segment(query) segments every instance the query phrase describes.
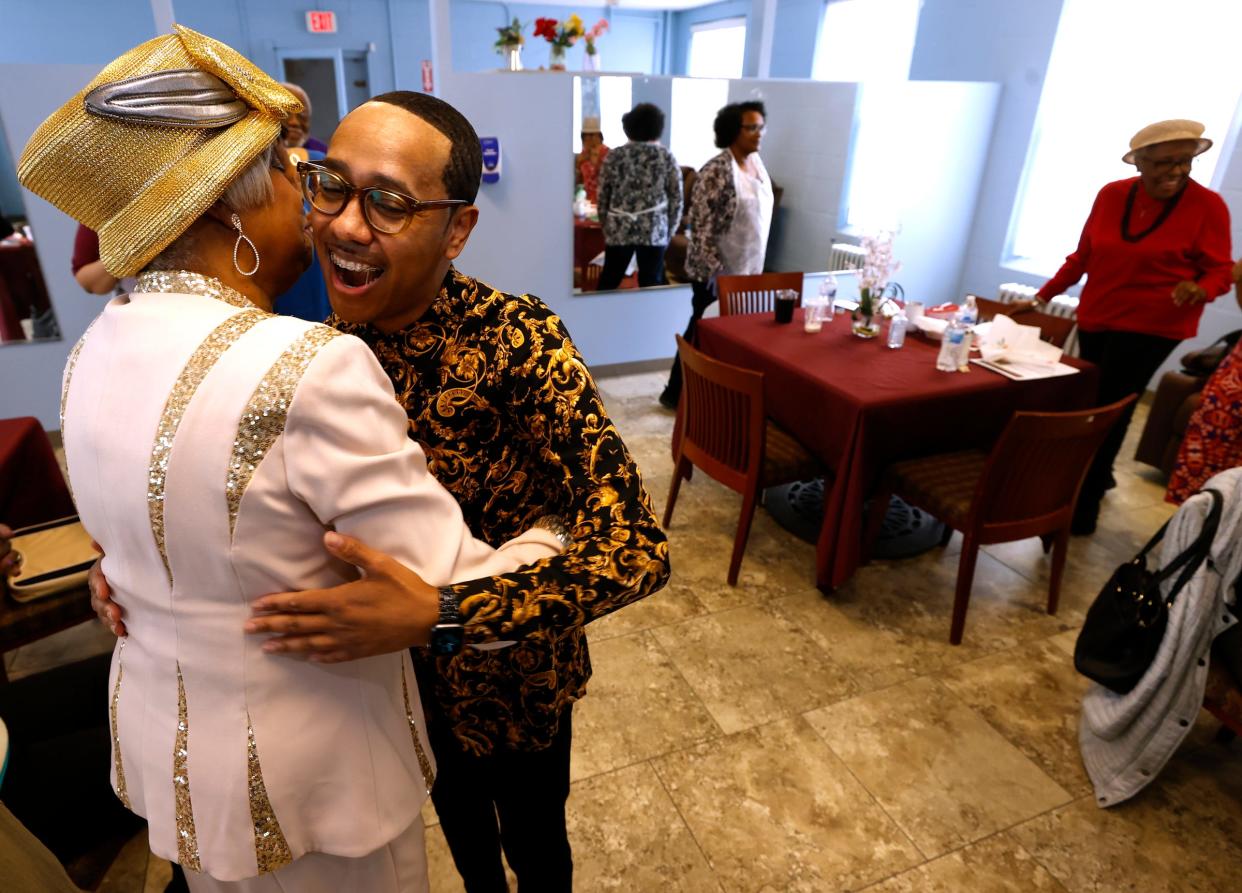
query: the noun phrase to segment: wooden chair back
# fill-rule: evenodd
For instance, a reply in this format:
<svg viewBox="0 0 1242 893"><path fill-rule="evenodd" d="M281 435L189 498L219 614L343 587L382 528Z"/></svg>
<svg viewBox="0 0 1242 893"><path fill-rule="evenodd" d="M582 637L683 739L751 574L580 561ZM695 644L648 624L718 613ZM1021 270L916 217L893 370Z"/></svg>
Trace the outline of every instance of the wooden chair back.
<svg viewBox="0 0 1242 893"><path fill-rule="evenodd" d="M680 405L681 447L683 456L709 475L734 490L743 491L757 482L762 467L765 426L765 411L762 373L724 363L710 357L695 348L678 335L677 341L684 382Z"/></svg>
<svg viewBox="0 0 1242 893"><path fill-rule="evenodd" d="M1094 455L1118 419L1136 397L1132 395L1109 406L1067 413L1018 412L1013 416L989 456L975 494L967 527L978 531L980 543L1007 541L1045 533L1060 526L1054 520L1061 515L1067 527L1081 486Z"/></svg>
<svg viewBox="0 0 1242 893"><path fill-rule="evenodd" d="M767 273L754 275L720 276L716 281L721 316L770 312L774 310L776 292L783 290L793 290L797 293L796 305L801 306L804 276L801 272L787 273Z"/></svg>

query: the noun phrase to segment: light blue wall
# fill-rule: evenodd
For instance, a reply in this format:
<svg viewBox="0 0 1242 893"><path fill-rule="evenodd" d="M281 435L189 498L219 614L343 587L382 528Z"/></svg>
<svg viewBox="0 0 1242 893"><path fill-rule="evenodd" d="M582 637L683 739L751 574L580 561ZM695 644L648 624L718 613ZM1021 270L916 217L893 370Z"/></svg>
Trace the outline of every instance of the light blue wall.
<svg viewBox="0 0 1242 893"><path fill-rule="evenodd" d="M110 0L106 4L94 0L3 0L0 4L0 64L104 64L144 40L154 37L154 21L149 0Z"/></svg>
<svg viewBox="0 0 1242 893"><path fill-rule="evenodd" d="M754 29L749 28L749 21L752 10L752 0L726 0L724 2L673 13L670 17L672 21L671 28L673 46L671 50L672 74L685 75L687 70L691 26L703 23L738 17L748 17L748 55L750 55L750 45Z"/></svg>
<svg viewBox="0 0 1242 893"><path fill-rule="evenodd" d="M421 61L431 57L427 0L353 0L342 4L320 3L337 11L338 32L331 34L310 34L305 27L305 12L316 4L291 0L173 0L176 21L231 45L277 79L282 79L277 52L284 50L329 49L367 52L369 92L373 95L395 89L421 90Z"/></svg>
<svg viewBox="0 0 1242 893"><path fill-rule="evenodd" d="M659 12L637 11L593 7L577 8L569 6L512 4L482 0L454 0L451 9L453 67L456 72L494 71L502 66L502 60L493 47L497 34L496 29L517 17L525 26L526 43L523 49L523 65L530 70L549 65L550 46L545 39L532 36L536 18L551 18L561 21L576 11L589 29L601 18L610 19L610 30L597 43L603 71L642 73L659 73L662 69L665 14ZM582 70L585 44L580 41L567 51L567 70Z"/></svg>
<svg viewBox="0 0 1242 893"><path fill-rule="evenodd" d="M775 29L769 75L774 78L810 78L812 71L816 42L818 38L826 0L778 0Z"/></svg>
<svg viewBox="0 0 1242 893"><path fill-rule="evenodd" d="M777 0L775 25L769 76L775 78L810 78L815 47L826 0ZM759 19L758 7L765 0L725 0L718 3L670 14L670 73L684 75L686 71L691 30L692 25L729 18L746 17L748 26L746 50L743 69L747 76L758 75L759 36L756 24Z"/></svg>

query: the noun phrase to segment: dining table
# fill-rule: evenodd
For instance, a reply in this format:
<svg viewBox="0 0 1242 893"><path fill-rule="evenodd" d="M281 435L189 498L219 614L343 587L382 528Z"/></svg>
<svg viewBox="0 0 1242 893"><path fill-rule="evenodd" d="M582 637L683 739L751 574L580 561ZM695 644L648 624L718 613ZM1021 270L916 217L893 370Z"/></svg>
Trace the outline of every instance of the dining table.
<svg viewBox="0 0 1242 893"><path fill-rule="evenodd" d="M49 521L75 514L74 504L49 438L37 419L29 417L0 419L0 522L14 529ZM4 653L90 619L94 616L87 588L83 586L25 603L18 603L9 598L0 583L0 685L6 681L3 658Z"/></svg>
<svg viewBox="0 0 1242 893"><path fill-rule="evenodd" d="M866 340L853 335L849 313L839 313L816 333L805 332L800 308L790 324L778 324L772 312L701 319L696 332L701 351L721 361L764 373L765 408L768 417L802 443L825 467L823 518L816 545L816 583L825 593L848 582L863 560L864 507L886 467L895 461L965 449L990 449L1015 411L1078 411L1095 405L1099 374L1094 364L1064 356L1062 362L1078 370L1073 374L1021 381L972 365L967 372L940 372L935 366L940 343L912 333L900 349L888 349L884 336Z"/></svg>

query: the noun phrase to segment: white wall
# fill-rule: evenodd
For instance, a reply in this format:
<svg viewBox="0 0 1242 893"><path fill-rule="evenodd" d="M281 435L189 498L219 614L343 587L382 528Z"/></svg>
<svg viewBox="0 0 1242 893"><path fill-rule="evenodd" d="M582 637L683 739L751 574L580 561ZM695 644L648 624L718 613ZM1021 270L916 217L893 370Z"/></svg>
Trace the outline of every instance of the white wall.
<svg viewBox="0 0 1242 893"><path fill-rule="evenodd" d="M63 340L0 345L0 418L34 416L48 429L58 429L61 374L70 349L102 307L106 299L85 293L78 285L70 269L76 223L43 200L24 190L24 198L46 284L63 334ZM0 65L0 116L15 159L43 120L91 80L101 67L97 65L31 65Z"/></svg>

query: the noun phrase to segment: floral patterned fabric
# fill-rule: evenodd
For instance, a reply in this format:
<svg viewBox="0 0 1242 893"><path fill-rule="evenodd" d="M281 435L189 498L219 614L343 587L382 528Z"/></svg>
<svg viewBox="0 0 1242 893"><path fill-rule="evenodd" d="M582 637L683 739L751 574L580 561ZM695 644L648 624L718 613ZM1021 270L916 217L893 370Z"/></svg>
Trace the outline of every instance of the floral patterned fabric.
<svg viewBox="0 0 1242 893"><path fill-rule="evenodd" d="M681 217L683 200L681 171L674 157L666 148L659 144L631 142L610 152L602 167L597 204L606 244L617 246L666 246Z"/></svg>
<svg viewBox="0 0 1242 893"><path fill-rule="evenodd" d="M467 751L482 756L497 748L540 749L551 744L566 708L583 695L591 671L584 624L660 589L670 574L667 543L637 468L605 410L591 376L559 318L535 296L505 294L451 269L439 295L421 321L388 336L369 326L332 321L340 330L359 336L372 347L410 418L411 435L424 447L432 474L455 495L474 534L495 546L528 528L541 514L556 514L567 520L573 541L563 554L512 574L455 585L469 644L513 640L512 646L491 650L464 649L457 656L434 658L424 648L413 651L428 721L448 723Z"/></svg>
<svg viewBox="0 0 1242 893"><path fill-rule="evenodd" d="M1242 341L1240 341L1216 369L1203 389L1200 404L1189 421L1167 489L1166 500L1179 505L1200 489L1207 480L1223 470L1242 465Z"/></svg>
<svg viewBox="0 0 1242 893"><path fill-rule="evenodd" d="M733 173L734 162L731 152L727 149L710 160L700 169L692 191L689 215L690 237L685 265L687 274L695 281L707 282L722 269L723 263L719 253L719 240L730 228L737 209L738 199Z"/></svg>

